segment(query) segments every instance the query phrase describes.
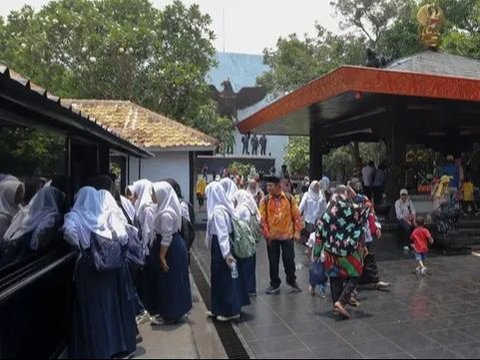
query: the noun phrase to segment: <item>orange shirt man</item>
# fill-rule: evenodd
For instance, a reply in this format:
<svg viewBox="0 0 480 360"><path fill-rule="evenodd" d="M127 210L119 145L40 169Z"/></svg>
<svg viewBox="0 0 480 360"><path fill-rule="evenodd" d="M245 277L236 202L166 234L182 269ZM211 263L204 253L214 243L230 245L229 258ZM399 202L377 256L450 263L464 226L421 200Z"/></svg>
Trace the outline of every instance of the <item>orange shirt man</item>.
<svg viewBox="0 0 480 360"><path fill-rule="evenodd" d="M294 241L299 241L301 232L303 225L300 212L297 204L293 196L282 191L279 178L275 177L266 178L268 195L260 203L260 212L262 219L262 228L264 236L267 240L269 261L270 265L270 287L267 291L267 294L278 294L280 290L281 281L279 277L279 264L281 252L287 278L287 283L295 293L301 291L296 281L295 270L296 270L294 248Z"/></svg>

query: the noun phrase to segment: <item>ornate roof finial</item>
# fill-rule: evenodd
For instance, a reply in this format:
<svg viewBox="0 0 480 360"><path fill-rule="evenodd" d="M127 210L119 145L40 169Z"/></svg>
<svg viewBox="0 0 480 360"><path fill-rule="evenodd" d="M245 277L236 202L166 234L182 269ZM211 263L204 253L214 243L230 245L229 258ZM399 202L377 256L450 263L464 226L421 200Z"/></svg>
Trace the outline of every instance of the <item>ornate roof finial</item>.
<svg viewBox="0 0 480 360"><path fill-rule="evenodd" d="M444 20L444 14L442 9L438 5L434 4L427 4L420 8L417 14L417 19L420 25L419 27L422 41L429 49L433 50L437 50L439 46L441 38L441 31L443 26Z"/></svg>

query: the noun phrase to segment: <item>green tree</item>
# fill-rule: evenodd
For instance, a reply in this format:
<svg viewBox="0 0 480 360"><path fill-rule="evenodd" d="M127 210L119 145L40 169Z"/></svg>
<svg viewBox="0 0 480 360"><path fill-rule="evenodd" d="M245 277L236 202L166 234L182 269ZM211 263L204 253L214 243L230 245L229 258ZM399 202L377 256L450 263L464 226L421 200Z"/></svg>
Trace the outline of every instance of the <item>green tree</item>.
<svg viewBox="0 0 480 360"><path fill-rule="evenodd" d="M188 125L192 125L214 136L220 135L224 127L211 125L221 122L215 113L203 110L209 105L209 94L205 78L206 74L215 63L215 51L213 46L214 34L210 28L212 19L201 11L197 5L187 6L178 0L160 10L154 7L149 0L54 0L37 12L28 6L9 14L6 19L0 19L0 61L22 73L61 97L130 100Z"/></svg>
<svg viewBox="0 0 480 360"><path fill-rule="evenodd" d="M309 139L306 137L291 137L289 142L286 146L286 152L285 161L287 165L290 170L291 175L295 178L301 178L307 174L308 174L310 162L309 151Z"/></svg>

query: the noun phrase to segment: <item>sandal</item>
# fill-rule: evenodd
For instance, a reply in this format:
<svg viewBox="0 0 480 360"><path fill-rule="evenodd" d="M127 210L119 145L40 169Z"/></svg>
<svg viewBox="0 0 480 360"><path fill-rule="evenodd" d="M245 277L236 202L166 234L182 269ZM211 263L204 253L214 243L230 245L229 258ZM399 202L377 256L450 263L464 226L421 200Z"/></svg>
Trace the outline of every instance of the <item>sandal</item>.
<svg viewBox="0 0 480 360"><path fill-rule="evenodd" d="M349 302L349 305L353 307L359 307L360 305L360 303L356 298L352 297Z"/></svg>
<svg viewBox="0 0 480 360"><path fill-rule="evenodd" d="M339 315L345 319L350 319L350 315L348 312L343 306L340 302L336 302L334 306L334 308L337 312L338 310Z"/></svg>

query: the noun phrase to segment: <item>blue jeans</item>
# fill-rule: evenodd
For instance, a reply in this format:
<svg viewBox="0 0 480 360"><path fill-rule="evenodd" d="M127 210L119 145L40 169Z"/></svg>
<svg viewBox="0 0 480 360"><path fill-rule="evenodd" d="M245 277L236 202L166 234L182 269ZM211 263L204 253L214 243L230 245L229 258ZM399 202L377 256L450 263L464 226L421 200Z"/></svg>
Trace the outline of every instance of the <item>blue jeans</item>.
<svg viewBox="0 0 480 360"><path fill-rule="evenodd" d="M427 253L417 253L416 251L415 255L416 261L426 261L427 257Z"/></svg>

